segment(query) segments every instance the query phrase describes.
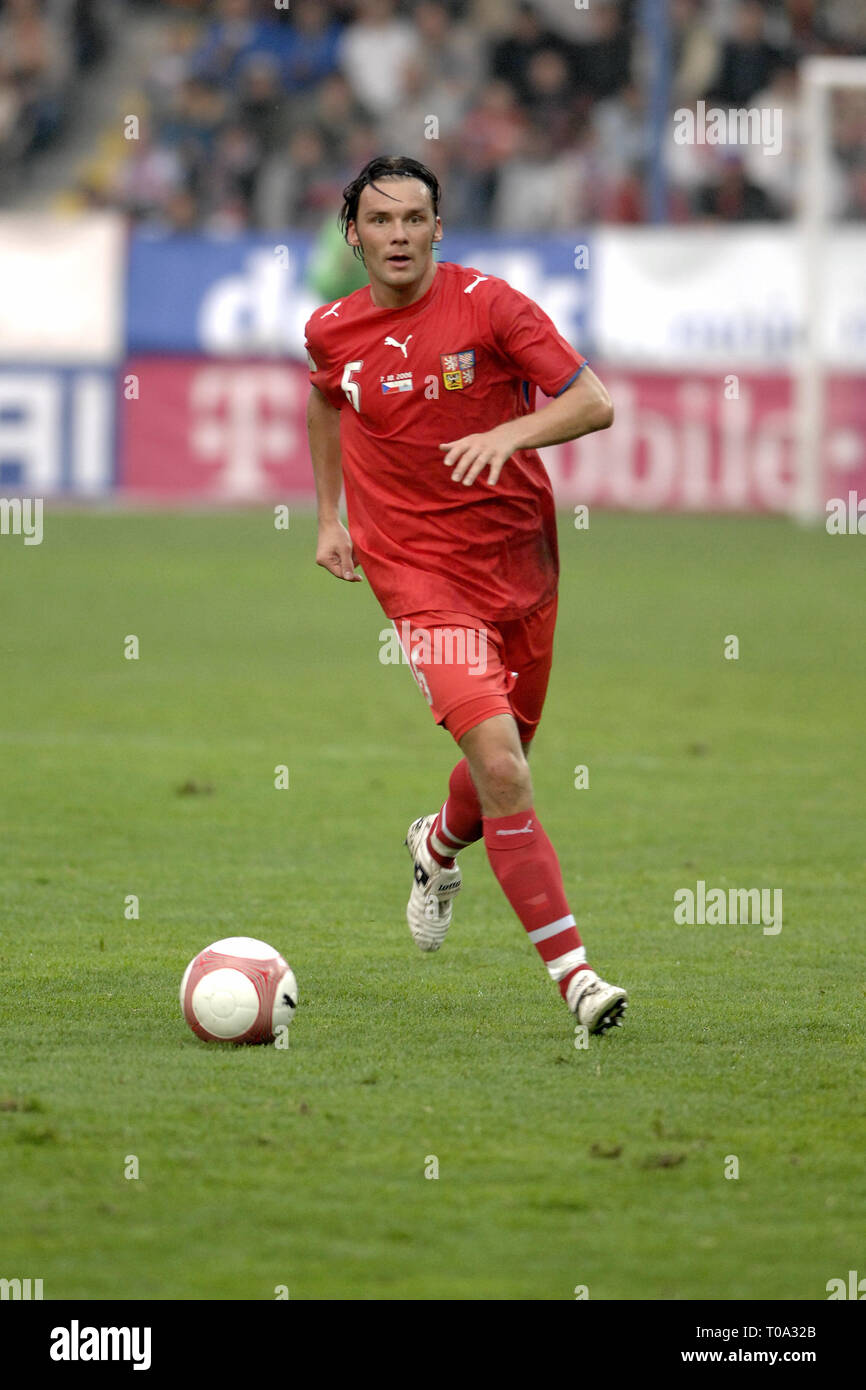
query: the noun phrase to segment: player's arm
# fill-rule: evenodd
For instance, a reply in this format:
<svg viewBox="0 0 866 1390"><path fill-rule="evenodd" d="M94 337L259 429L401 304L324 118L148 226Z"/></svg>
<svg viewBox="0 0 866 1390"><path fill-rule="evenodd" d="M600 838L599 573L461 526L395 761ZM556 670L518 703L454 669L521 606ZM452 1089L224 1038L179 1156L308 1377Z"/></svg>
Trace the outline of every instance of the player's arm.
<svg viewBox="0 0 866 1390"><path fill-rule="evenodd" d="M354 573L355 560L350 535L339 519L339 505L342 488L342 473L339 412L314 385L311 390L307 408L307 425L317 501L318 533L316 563L343 580L360 582L361 576Z"/></svg>
<svg viewBox="0 0 866 1390"><path fill-rule="evenodd" d="M444 464L453 468L452 478L468 486L489 465L489 484L495 484L507 459L517 450L539 448L568 441L610 426L614 417L613 406L606 388L588 366L584 366L575 382L554 400L539 410L503 423L486 432L469 435L439 446L445 453Z"/></svg>

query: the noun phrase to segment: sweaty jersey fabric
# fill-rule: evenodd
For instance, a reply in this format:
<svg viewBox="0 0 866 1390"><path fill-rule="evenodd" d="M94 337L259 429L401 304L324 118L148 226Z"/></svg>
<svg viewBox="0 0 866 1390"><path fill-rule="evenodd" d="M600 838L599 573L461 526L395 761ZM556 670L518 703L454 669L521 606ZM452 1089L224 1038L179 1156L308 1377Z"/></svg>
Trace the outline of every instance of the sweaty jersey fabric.
<svg viewBox="0 0 866 1390"><path fill-rule="evenodd" d="M501 279L451 263L440 263L426 295L402 309L378 308L367 286L314 312L305 329L312 382L340 412L340 437L349 529L359 561L387 617L434 609L457 610L497 621L523 616L551 599L557 589L558 557L554 502L550 480L536 450L519 450L507 460L495 487L487 482L487 469L468 487L454 481L438 446L532 412L535 386L551 397L560 394L579 374L586 361L561 335L538 305Z"/></svg>

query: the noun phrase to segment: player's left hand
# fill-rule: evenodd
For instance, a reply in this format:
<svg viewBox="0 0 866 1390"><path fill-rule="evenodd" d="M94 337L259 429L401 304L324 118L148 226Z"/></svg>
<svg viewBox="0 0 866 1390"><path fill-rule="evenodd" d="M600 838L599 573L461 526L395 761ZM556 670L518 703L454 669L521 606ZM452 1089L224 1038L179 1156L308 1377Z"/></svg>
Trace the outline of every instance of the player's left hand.
<svg viewBox="0 0 866 1390"><path fill-rule="evenodd" d="M456 483L462 480L464 485L470 485L487 466L490 470L487 480L491 486L496 484L505 463L518 446L508 424L504 424L484 433L472 434L451 442L439 444L439 449L447 451L443 461L446 467L453 467L452 478Z"/></svg>

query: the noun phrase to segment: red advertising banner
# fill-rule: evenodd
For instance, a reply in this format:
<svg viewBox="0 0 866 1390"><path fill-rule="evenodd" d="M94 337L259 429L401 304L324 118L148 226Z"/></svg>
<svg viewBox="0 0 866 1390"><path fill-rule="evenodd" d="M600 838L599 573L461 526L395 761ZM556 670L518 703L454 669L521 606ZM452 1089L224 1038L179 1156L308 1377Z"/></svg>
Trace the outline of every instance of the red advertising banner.
<svg viewBox="0 0 866 1390"><path fill-rule="evenodd" d="M307 449L305 415L309 384L309 373L299 364L190 358L144 357L128 361L123 376L121 454L118 481L121 492L154 500L176 501L190 499L223 503L313 496L313 478Z"/></svg>
<svg viewBox="0 0 866 1390"><path fill-rule="evenodd" d="M559 502L647 510L787 512L795 508L795 428L792 379L781 375L734 374L688 376L598 369L614 400L616 416L612 429L543 452ZM119 488L126 495L150 500L218 502L310 499L315 495L304 426L309 375L301 364L191 358L141 357L128 362L124 374ZM825 496L847 496L851 489L866 497L866 388L862 377L835 377L828 382L825 448Z"/></svg>

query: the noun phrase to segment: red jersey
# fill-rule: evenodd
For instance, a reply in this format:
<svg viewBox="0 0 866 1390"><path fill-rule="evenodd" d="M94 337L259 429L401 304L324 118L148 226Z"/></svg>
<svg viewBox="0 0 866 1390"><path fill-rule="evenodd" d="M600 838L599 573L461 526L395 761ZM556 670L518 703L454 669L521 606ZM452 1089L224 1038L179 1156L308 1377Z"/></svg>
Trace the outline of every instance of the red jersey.
<svg viewBox="0 0 866 1390"><path fill-rule="evenodd" d="M341 413L340 439L349 528L360 563L387 617L432 610L459 612L495 622L523 616L551 599L558 585L558 555L554 501L549 477L536 450L518 450L505 464L495 487L487 483L487 469L468 487L454 481L438 446L532 412L535 386L556 397L572 383L586 363L537 304L502 280L456 264L440 263L427 293L406 308L377 308L368 286L315 312L305 327L312 382Z"/></svg>

